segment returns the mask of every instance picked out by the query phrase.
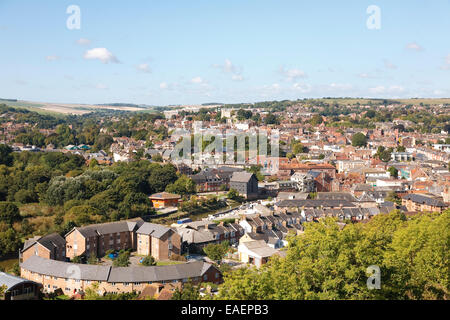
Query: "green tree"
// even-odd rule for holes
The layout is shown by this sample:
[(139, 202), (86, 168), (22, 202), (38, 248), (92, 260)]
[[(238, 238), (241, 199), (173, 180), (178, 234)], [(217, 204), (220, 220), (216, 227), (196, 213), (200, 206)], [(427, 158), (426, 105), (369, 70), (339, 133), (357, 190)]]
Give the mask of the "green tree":
[(205, 253), (211, 260), (221, 262), (227, 252), (228, 252), (229, 248), (229, 243), (230, 242), (226, 241), (219, 244), (208, 244), (203, 250)]
[(354, 134), (352, 138), (352, 146), (357, 147), (365, 147), (367, 144), (367, 138), (364, 134), (359, 132), (359, 133)]
[(157, 265), (156, 261), (153, 256), (149, 255), (150, 256), (146, 256), (143, 260), (141, 264), (144, 266), (155, 266)]
[(13, 152), (12, 148), (5, 144), (0, 144), (0, 165), (3, 164), (7, 166), (12, 166), (13, 162), (12, 152)]
[(191, 179), (185, 175), (181, 175), (174, 183), (167, 186), (165, 191), (171, 193), (182, 195), (188, 195), (195, 194), (196, 190), (196, 188), (195, 184), (192, 179)]
[(391, 167), (388, 168), (388, 171), (391, 177), (398, 178), (398, 173), (399, 173), (398, 169), (395, 169), (397, 168), (391, 166)]
[(0, 202), (0, 222), (4, 222), (10, 225), (14, 223), (15, 222), (22, 220), (21, 219), (20, 213), (18, 208), (14, 203), (10, 202)]
[(127, 251), (123, 251), (125, 252), (120, 253), (117, 258), (113, 261), (113, 266), (116, 267), (128, 267), (130, 264), (130, 260), (129, 262), (130, 257), (130, 253)]
[(192, 301), (201, 299), (198, 286), (194, 286), (191, 281), (188, 281), (188, 282), (184, 284), (181, 290), (177, 288), (172, 296), (172, 300), (188, 300)]

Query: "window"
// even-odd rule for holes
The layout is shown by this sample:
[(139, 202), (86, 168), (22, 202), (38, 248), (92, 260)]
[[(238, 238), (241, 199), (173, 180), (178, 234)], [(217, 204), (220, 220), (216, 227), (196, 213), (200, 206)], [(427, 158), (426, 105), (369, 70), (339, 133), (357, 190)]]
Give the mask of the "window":
[(218, 279), (220, 275), (218, 274), (220, 273), (216, 273), (215, 276), (216, 279)]
[(206, 274), (203, 276), (203, 280), (206, 281), (207, 281), (208, 278)]

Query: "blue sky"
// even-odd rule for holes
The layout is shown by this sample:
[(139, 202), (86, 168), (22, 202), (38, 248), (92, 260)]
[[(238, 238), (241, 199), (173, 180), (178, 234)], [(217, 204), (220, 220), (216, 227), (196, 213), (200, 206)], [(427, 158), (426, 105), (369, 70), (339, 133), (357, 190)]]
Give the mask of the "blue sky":
[[(100, 103), (123, 102), (157, 105), (221, 102), (228, 103), (320, 97), (377, 97), (382, 98), (437, 97), (450, 97), (450, 18), (450, 0), (393, 0), (381, 1), (347, 0), (343, 1), (229, 0), (96, 1), (49, 1), (0, 0), (0, 97), (36, 101), (68, 103)], [(78, 5), (81, 11), (81, 30), (69, 30), (65, 24), (70, 15), (65, 12), (69, 5)], [(381, 29), (368, 30), (366, 22), (370, 15), (365, 11), (372, 4), (381, 9)]]

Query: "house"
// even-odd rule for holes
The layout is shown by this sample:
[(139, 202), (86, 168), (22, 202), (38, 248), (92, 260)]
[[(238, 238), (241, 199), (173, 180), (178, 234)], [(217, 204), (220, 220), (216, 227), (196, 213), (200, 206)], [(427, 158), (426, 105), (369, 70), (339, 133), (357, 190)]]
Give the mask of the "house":
[(26, 261), (30, 257), (34, 255), (49, 259), (64, 261), (66, 260), (66, 242), (64, 238), (57, 233), (53, 233), (42, 237), (39, 236), (26, 240), (23, 248), (20, 252), (20, 261)]
[(223, 180), (215, 170), (207, 170), (207, 169), (195, 175), (191, 176), (191, 178), (194, 182), (196, 184), (197, 192), (213, 192), (220, 191), (224, 187), (226, 187)]
[(230, 180), (230, 188), (238, 191), (240, 195), (248, 199), (258, 199), (258, 181), (255, 174), (247, 172), (234, 172)]
[(213, 243), (221, 243), (225, 241), (229, 241), (231, 245), (239, 242), (240, 236), (244, 235), (244, 229), (237, 223), (226, 223), (221, 222), (217, 224), (210, 221), (196, 221), (194, 222), (184, 224), (177, 228), (177, 232), (181, 237), (183, 245), (183, 252), (187, 251), (190, 252), (199, 252), (207, 245)]
[(268, 246), (264, 240), (253, 240), (249, 241), (241, 241), (238, 247), (239, 259), (242, 262), (252, 264), (259, 267), (268, 262), (269, 258), (272, 256), (280, 253), (280, 251)]
[[(0, 287), (5, 287), (6, 289), (3, 295), (3, 300), (36, 300), (40, 298), (40, 292), (42, 285), (33, 281), (32, 281), (2, 272), (0, 272)], [(0, 295), (0, 300), (2, 298)]]
[(145, 287), (139, 296), (137, 300), (146, 300), (150, 299), (163, 300), (171, 300), (173, 295), (176, 290), (182, 290), (182, 283), (179, 282), (175, 283), (170, 283), (166, 284), (156, 283), (151, 284)]
[(145, 222), (140, 218), (130, 220), (115, 222), (91, 225), (83, 227), (76, 227), (66, 234), (66, 256), (71, 259), (77, 256), (84, 256), (88, 257), (94, 255), (98, 257), (104, 256), (107, 250), (119, 251), (123, 249), (125, 250), (130, 248), (136, 250), (136, 232)]
[(429, 196), (420, 194), (408, 194), (402, 197), (402, 205), (406, 206), (409, 211), (419, 211), (424, 212), (422, 211), (433, 212), (443, 212), (449, 206), (441, 200), (434, 197)]
[(108, 266), (77, 264), (45, 259), (37, 256), (33, 256), (21, 264), (21, 276), (28, 280), (36, 282), (42, 285), (44, 292), (50, 293), (61, 290), (67, 295), (72, 296), (85, 291), (95, 283), (99, 285), (98, 290), (99, 294), (114, 293), (112, 294), (135, 292), (139, 294), (149, 285), (156, 283), (166, 284), (179, 282), (184, 283), (191, 281), (195, 284), (203, 282), (212, 282), (217, 284), (222, 282), (222, 274), (216, 267), (211, 264), (201, 261), (191, 262), (174, 265), (145, 267), (141, 266), (137, 267), (119, 267), (115, 268)]
[(308, 173), (299, 172), (295, 172), (291, 177), (290, 179), (296, 183), (296, 189), (300, 192), (310, 193), (315, 191), (315, 179), (313, 175), (308, 172)]
[(152, 202), (154, 207), (158, 209), (158, 208), (177, 207), (181, 198), (181, 196), (176, 194), (173, 194), (165, 192), (160, 192), (162, 193), (157, 193), (150, 196), (149, 198)]
[(157, 260), (169, 260), (173, 254), (181, 255), (181, 237), (172, 229), (161, 225), (149, 223), (145, 223), (136, 231), (137, 237), (137, 252), (139, 255), (152, 256)]

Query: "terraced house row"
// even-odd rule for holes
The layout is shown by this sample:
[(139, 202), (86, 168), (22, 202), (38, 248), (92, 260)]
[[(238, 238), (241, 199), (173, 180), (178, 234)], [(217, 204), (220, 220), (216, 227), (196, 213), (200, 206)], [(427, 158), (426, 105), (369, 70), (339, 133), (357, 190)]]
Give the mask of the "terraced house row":
[(178, 283), (185, 283), (189, 281), (195, 284), (202, 282), (220, 283), (222, 280), (221, 272), (213, 265), (202, 261), (190, 262), (182, 264), (163, 266), (143, 267), (124, 267), (116, 268), (107, 266), (76, 264), (48, 259), (37, 256), (32, 256), (20, 265), (22, 278), (41, 284), (44, 291), (50, 293), (61, 290), (67, 295), (74, 295), (77, 293), (84, 292), (87, 288), (92, 287), (94, 283), (98, 284), (98, 294), (113, 293), (120, 293), (135, 292), (140, 293), (148, 286), (155, 284)]

